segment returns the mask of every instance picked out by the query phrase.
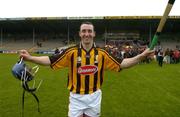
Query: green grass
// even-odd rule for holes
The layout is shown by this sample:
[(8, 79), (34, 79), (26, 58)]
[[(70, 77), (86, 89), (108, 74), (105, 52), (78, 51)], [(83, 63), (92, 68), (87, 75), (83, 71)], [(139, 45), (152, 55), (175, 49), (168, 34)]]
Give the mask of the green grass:
[[(180, 68), (180, 64), (165, 65), (161, 68), (154, 62), (150, 64), (141, 64), (127, 70), (123, 70), (119, 73), (107, 71), (105, 74), (105, 77), (102, 89), (103, 95), (101, 117), (180, 117)], [(36, 76), (37, 82), (43, 79), (42, 85), (36, 94), (40, 98), (40, 103), (41, 115), (36, 111), (37, 107), (35, 99), (29, 94), (26, 94), (25, 101), (25, 117), (66, 117), (68, 110), (68, 100), (69, 92), (66, 88), (67, 80), (67, 69), (57, 71), (53, 71), (50, 67), (43, 67), (41, 66), (39, 71)], [(14, 78), (11, 73), (11, 69), (18, 59), (18, 55), (8, 54), (0, 54), (0, 117), (21, 117), (21, 103), (22, 89), (19, 81)]]

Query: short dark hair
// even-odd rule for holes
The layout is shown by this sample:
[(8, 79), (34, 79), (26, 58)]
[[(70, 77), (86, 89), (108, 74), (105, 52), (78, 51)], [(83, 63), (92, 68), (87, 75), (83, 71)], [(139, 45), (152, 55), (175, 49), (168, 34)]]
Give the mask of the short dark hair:
[(92, 23), (88, 21), (85, 21), (81, 23), (81, 25), (83, 24), (87, 24), (94, 25)]
[(92, 22), (86, 21), (85, 21), (81, 23), (80, 28), (81, 30), (81, 26), (84, 24), (92, 25), (95, 31), (95, 28)]

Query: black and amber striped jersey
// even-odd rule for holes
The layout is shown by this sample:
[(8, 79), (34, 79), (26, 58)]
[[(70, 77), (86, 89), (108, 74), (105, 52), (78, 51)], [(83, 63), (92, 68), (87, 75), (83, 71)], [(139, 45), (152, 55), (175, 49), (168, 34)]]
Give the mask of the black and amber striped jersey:
[(120, 71), (121, 69), (120, 64), (122, 60), (117, 60), (114, 58), (108, 53), (103, 49), (96, 47), (94, 43), (93, 47), (87, 52), (79, 43), (79, 45), (66, 49), (65, 51), (58, 55), (54, 55), (49, 57), (49, 58), (51, 62), (51, 67), (54, 69), (58, 69), (62, 68), (67, 67), (69, 68), (68, 79), (68, 88), (71, 92), (79, 94), (90, 94), (101, 88), (103, 82), (104, 76), (104, 70), (108, 69), (111, 70), (116, 71)]

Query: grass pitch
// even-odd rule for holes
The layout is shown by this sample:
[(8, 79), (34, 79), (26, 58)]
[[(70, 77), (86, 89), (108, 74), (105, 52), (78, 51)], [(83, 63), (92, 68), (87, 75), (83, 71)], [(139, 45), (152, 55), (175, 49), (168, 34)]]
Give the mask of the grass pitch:
[[(180, 64), (173, 64), (169, 65), (165, 64), (162, 68), (158, 66), (154, 61), (150, 64), (140, 64), (132, 68), (125, 70), (123, 70), (119, 73), (108, 71), (105, 73), (105, 77), (102, 89), (103, 94), (102, 105), (101, 117), (180, 117), (180, 68)], [(68, 100), (69, 92), (66, 88), (67, 82), (67, 76), (68, 70), (66, 69), (54, 71), (49, 67), (40, 66), (40, 69), (36, 76), (36, 84), (43, 78), (43, 82), (37, 93), (36, 93), (40, 100), (40, 105), (41, 113), (37, 113), (37, 105), (35, 100), (30, 94), (26, 93), (25, 100), (25, 109), (24, 111), (25, 117), (67, 117), (68, 107)], [(22, 89), (19, 81), (12, 76), (11, 70), (12, 66), (16, 63), (18, 59), (18, 55), (12, 54), (0, 54), (0, 117), (21, 117), (21, 112), (22, 104), (21, 100), (22, 94)], [(35, 64), (31, 64), (32, 66)]]

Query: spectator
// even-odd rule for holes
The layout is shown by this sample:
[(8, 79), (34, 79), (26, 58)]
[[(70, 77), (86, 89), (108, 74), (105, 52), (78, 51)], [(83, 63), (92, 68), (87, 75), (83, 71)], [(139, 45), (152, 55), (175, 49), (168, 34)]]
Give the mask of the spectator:
[(60, 52), (60, 51), (56, 46), (55, 53), (55, 54), (59, 54)]
[(163, 64), (163, 52), (161, 48), (158, 52), (158, 64), (161, 68)]

